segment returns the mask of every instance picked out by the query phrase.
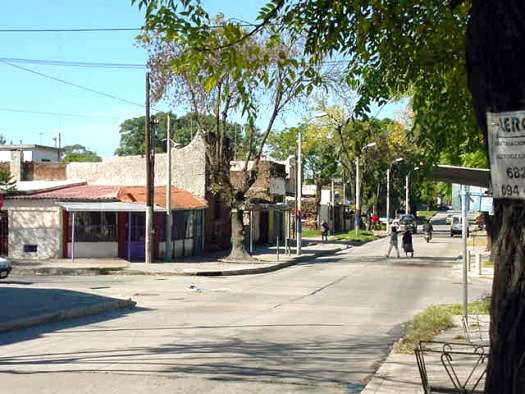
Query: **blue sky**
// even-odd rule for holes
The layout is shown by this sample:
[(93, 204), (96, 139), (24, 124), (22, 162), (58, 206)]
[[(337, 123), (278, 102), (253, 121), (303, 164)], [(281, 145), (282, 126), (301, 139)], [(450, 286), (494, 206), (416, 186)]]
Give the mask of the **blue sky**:
[[(0, 83), (2, 87), (0, 97), (0, 132), (9, 143), (41, 144), (53, 146), (60, 130), (63, 145), (80, 144), (104, 157), (112, 156), (119, 143), (119, 125), (126, 119), (143, 115), (145, 69), (112, 69), (86, 68), (20, 63), (12, 63), (16, 68), (0, 60)], [(135, 45), (134, 38), (138, 32), (132, 31), (116, 32), (42, 32), (38, 33), (0, 32), (0, 58), (106, 63), (146, 64), (146, 52)], [(143, 23), (143, 14), (128, 0), (20, 0), (16, 1), (3, 1), (0, 10), (0, 30), (15, 29), (135, 28), (139, 28)], [(240, 1), (236, 0), (205, 1), (212, 13), (220, 11), (227, 16), (253, 21), (261, 4), (266, 2), (259, 0)], [(95, 94), (33, 73), (35, 72), (73, 83), (123, 99), (130, 103)], [(398, 106), (388, 106), (381, 111), (381, 117), (391, 116)], [(291, 114), (285, 125), (291, 126), (298, 121)], [(166, 106), (161, 103), (155, 106), (160, 110), (167, 110)], [(35, 71), (30, 72), (16, 67)]]

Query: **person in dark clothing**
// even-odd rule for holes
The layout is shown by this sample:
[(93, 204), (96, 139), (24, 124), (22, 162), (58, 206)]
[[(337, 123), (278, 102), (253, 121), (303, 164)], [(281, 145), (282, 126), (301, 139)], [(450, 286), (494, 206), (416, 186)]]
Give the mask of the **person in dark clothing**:
[(321, 225), (322, 229), (322, 240), (328, 241), (329, 226), (328, 224), (324, 219)]
[(405, 252), (405, 253), (407, 257), (409, 252), (413, 258), (414, 252), (412, 242), (412, 235), (410, 231), (409, 230), (405, 230), (403, 234), (402, 241), (402, 246)]

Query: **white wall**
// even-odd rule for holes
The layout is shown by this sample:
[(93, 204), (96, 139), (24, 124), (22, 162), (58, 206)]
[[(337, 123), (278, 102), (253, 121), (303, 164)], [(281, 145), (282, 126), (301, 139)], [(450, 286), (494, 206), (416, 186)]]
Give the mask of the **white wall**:
[[(9, 230), (9, 257), (16, 259), (42, 259), (57, 258), (61, 257), (61, 242), (62, 238), (61, 227), (61, 222), (62, 218), (60, 209), (53, 202), (42, 200), (37, 201), (21, 200), (6, 200), (3, 208), (8, 210)], [(37, 245), (37, 252), (24, 252), (24, 245)]]
[[(74, 258), (118, 258), (118, 242), (74, 242), (75, 249)], [(68, 256), (71, 257), (72, 243), (68, 243)]]
[[(122, 156), (120, 157), (103, 158), (102, 162), (92, 163), (73, 162), (67, 165), (67, 179), (82, 179), (95, 184), (134, 185), (146, 185), (145, 156)], [(182, 148), (172, 148), (171, 166), (172, 174), (172, 185), (190, 192), (199, 197), (204, 197), (206, 192), (206, 184), (205, 173), (206, 165), (204, 140), (199, 132), (190, 144)], [(166, 154), (155, 154), (155, 185), (166, 185), (167, 173)]]

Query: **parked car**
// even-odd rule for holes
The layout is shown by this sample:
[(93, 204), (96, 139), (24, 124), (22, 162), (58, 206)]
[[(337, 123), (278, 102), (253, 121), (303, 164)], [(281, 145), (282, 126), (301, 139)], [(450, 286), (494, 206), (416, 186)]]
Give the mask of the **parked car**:
[(1, 258), (0, 256), (0, 279), (2, 279), (7, 278), (12, 269), (11, 261), (5, 258)]
[[(453, 215), (452, 218), (451, 222), (450, 235), (452, 237), (457, 234), (458, 235), (462, 235), (462, 216), (460, 215)], [(468, 221), (467, 223), (467, 238), (469, 234), (468, 225)]]
[(445, 220), (447, 225), (451, 225), (452, 223), (452, 217), (454, 216), (453, 214), (449, 214), (449, 216), (448, 214)]
[(404, 215), (399, 219), (399, 223), (401, 231), (409, 230), (412, 234), (416, 234), (417, 232), (417, 223), (416, 219), (413, 215), (409, 214), (408, 215)]

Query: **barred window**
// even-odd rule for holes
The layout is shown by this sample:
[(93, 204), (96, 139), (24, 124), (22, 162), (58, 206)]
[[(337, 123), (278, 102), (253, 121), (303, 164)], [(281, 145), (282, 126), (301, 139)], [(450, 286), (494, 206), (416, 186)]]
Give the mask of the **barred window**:
[[(75, 236), (74, 238), (76, 242), (117, 242), (117, 214), (114, 212), (74, 212), (75, 222)], [(68, 230), (68, 241), (72, 242), (71, 231), (72, 219), (73, 215), (70, 215)]]

